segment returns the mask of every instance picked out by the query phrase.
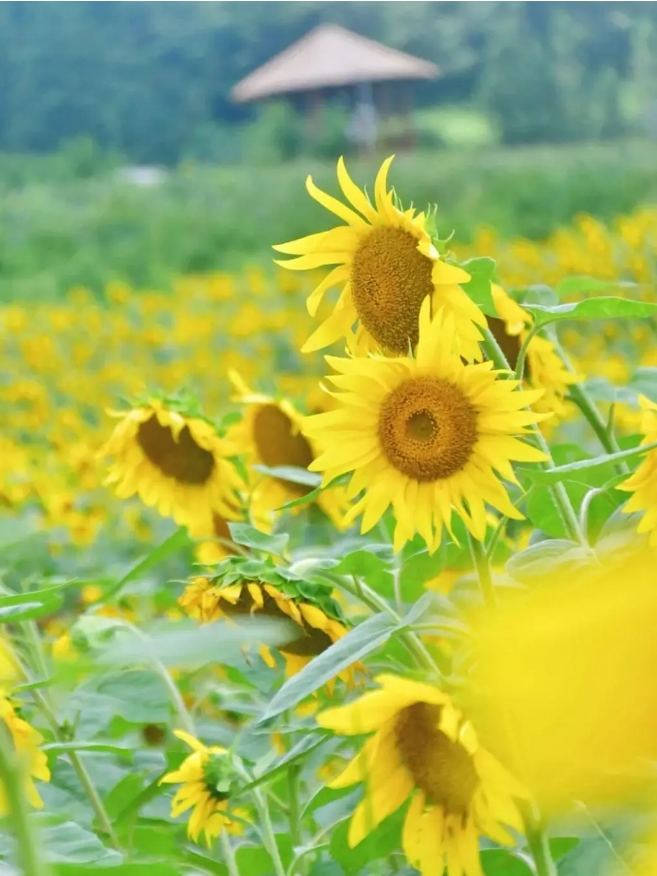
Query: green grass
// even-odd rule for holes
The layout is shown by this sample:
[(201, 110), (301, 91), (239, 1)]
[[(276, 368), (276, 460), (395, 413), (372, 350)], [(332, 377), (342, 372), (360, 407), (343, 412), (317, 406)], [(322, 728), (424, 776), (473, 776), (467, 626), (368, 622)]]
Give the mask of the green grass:
[[(226, 269), (235, 271), (248, 262), (267, 263), (271, 256), (270, 245), (329, 227), (332, 218), (305, 193), (304, 178), (311, 172), (319, 185), (337, 194), (334, 163), (307, 160), (280, 166), (242, 167), (183, 166), (157, 188), (142, 189), (107, 176), (75, 181), (46, 182), (41, 180), (16, 187), (0, 175), (0, 297), (32, 300), (55, 297), (73, 285), (86, 285), (98, 291), (110, 280), (123, 279), (141, 287), (167, 287), (175, 274)], [(540, 238), (583, 211), (607, 221), (645, 201), (657, 200), (657, 165), (654, 160), (654, 144), (640, 142), (460, 152), (439, 151), (398, 156), (390, 177), (404, 203), (425, 207), (430, 200), (438, 203), (438, 228), (443, 236), (455, 230), (458, 239), (467, 240), (479, 224), (493, 225), (501, 235)], [(348, 163), (357, 182), (371, 186), (380, 159)]]

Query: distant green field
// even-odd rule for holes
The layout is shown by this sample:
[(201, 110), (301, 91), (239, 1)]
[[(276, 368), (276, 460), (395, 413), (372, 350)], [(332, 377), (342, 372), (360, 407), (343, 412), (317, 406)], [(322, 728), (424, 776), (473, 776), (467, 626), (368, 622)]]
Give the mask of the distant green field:
[[(328, 227), (331, 218), (305, 194), (304, 179), (311, 172), (318, 184), (337, 194), (334, 164), (306, 161), (280, 166), (242, 167), (183, 166), (155, 188), (141, 188), (106, 175), (83, 180), (49, 181), (42, 177), (17, 185), (16, 174), (3, 176), (0, 160), (0, 297), (36, 299), (56, 297), (72, 285), (86, 285), (98, 291), (110, 280), (122, 279), (141, 287), (166, 288), (175, 274), (223, 269), (236, 270), (248, 262), (264, 262), (270, 258), (270, 245)], [(501, 235), (541, 238), (582, 211), (606, 220), (645, 201), (657, 201), (657, 165), (655, 143), (620, 143), (460, 152), (442, 151), (399, 156), (390, 176), (404, 203), (424, 207), (430, 200), (439, 203), (438, 230), (466, 241), (478, 225), (493, 225)], [(348, 163), (356, 181), (371, 188), (379, 159)]]

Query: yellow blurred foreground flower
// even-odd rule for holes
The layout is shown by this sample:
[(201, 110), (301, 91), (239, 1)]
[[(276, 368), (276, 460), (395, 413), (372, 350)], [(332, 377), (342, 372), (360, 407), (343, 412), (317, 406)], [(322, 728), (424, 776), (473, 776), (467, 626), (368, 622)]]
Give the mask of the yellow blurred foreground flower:
[(482, 876), (479, 854), (479, 837), (484, 834), (499, 843), (511, 845), (515, 842), (503, 825), (522, 831), (522, 821), (513, 798), (526, 796), (525, 790), (490, 753), (480, 746), (473, 728), (442, 692), (430, 685), (390, 675), (381, 675), (375, 679), (380, 689), (365, 694), (351, 704), (321, 712), (316, 721), (323, 727), (347, 735), (373, 733), (355, 758), (340, 775), (328, 784), (333, 788), (344, 788), (360, 782), (365, 783), (365, 795), (353, 814), (348, 836), (349, 846), (354, 846), (383, 821), (410, 799), (402, 834), (402, 847), (411, 865), (419, 869), (423, 876), (442, 876), (446, 864), (449, 876)]
[(623, 799), (642, 793), (652, 770), (649, 762), (657, 760), (657, 687), (654, 680), (657, 663), (657, 589), (654, 582), (655, 552), (645, 548), (601, 567), (581, 568), (574, 574), (549, 575), (533, 581), (532, 592), (508, 596), (491, 617), (481, 620), (477, 633), (480, 648), (472, 695), (481, 735), (509, 753), (508, 761), (538, 799), (542, 810), (568, 810), (576, 799), (590, 803), (620, 803)]
[(146, 505), (153, 506), (164, 516), (171, 517), (180, 525), (210, 527), (211, 514), (215, 511), (230, 517), (234, 504), (233, 491), (239, 489), (241, 483), (234, 467), (227, 459), (224, 444), (213, 426), (207, 420), (187, 415), (157, 398), (126, 412), (114, 414), (121, 419), (110, 438), (101, 451), (101, 455), (114, 458), (107, 480), (121, 499), (137, 494)]
[[(638, 526), (638, 533), (649, 533), (650, 544), (657, 547), (657, 450), (652, 450), (647, 453), (631, 477), (618, 486), (619, 490), (633, 493), (623, 509), (625, 513), (629, 513), (641, 511), (645, 512)], [(648, 444), (657, 442), (657, 404), (642, 396), (639, 399), (643, 414), (642, 430), (645, 436), (641, 444)]]
[(233, 767), (225, 749), (217, 746), (207, 747), (189, 733), (177, 729), (174, 734), (193, 749), (193, 753), (186, 758), (177, 770), (169, 772), (160, 781), (164, 783), (179, 783), (183, 786), (177, 791), (172, 801), (171, 816), (176, 817), (192, 808), (187, 830), (188, 835), (193, 841), (197, 841), (200, 835), (204, 834), (207, 845), (211, 846), (213, 840), (224, 830), (231, 832), (238, 832), (242, 829), (239, 823), (231, 820), (228, 810), (230, 791), (236, 777)]
[(273, 247), (279, 251), (299, 258), (277, 263), (286, 268), (298, 271), (336, 265), (307, 299), (309, 312), (314, 316), (326, 290), (342, 284), (341, 295), (332, 313), (304, 345), (303, 352), (319, 350), (350, 334), (354, 324), (358, 322), (357, 338), (361, 352), (380, 349), (395, 354), (405, 354), (418, 341), (418, 315), (423, 302), (428, 296), (435, 308), (444, 307), (452, 314), (461, 354), (470, 361), (482, 359), (479, 343), (483, 338), (478, 327), (486, 327), (486, 318), (459, 284), (469, 282), (470, 276), (465, 270), (442, 260), (425, 228), (425, 214), (411, 209), (402, 212), (396, 204), (394, 192), (387, 187), (387, 176), (392, 158), (385, 159), (376, 178), (373, 204), (349, 177), (342, 157), (337, 164), (338, 181), (349, 206), (318, 189), (309, 176), (306, 183), (309, 195), (347, 224)]
[[(33, 780), (50, 781), (50, 771), (48, 767), (46, 755), (38, 748), (43, 741), (41, 734), (29, 725), (26, 721), (19, 717), (11, 703), (4, 696), (0, 701), (0, 718), (4, 721), (13, 742), (16, 755), (23, 760), (24, 778), (24, 790), (31, 805), (37, 808), (42, 808), (43, 804)], [(8, 804), (4, 788), (0, 782), (0, 815), (5, 816), (8, 812)]]
[(422, 305), (419, 340), (415, 358), (326, 358), (338, 375), (326, 378), (336, 389), (332, 394), (339, 403), (336, 410), (308, 417), (303, 430), (325, 450), (309, 469), (324, 472), (324, 484), (348, 472), (353, 473), (348, 490), (350, 498), (365, 492), (345, 517), (349, 522), (362, 513), (362, 532), (369, 531), (392, 504), (396, 522), (394, 546), (397, 552), (418, 530), (432, 553), (440, 545), (443, 526), (452, 534), (451, 517), (455, 511), (476, 539), (483, 540), (486, 529), (486, 503), (512, 518), (523, 519), (513, 506), (499, 476), (516, 483), (511, 461), (534, 462), (544, 460), (544, 454), (513, 436), (527, 433), (540, 416), (525, 409), (539, 397), (539, 392), (518, 390), (518, 381), (502, 378), (491, 362), (465, 366), (453, 346), (454, 326), (452, 316), (441, 313), (431, 319), (429, 301)]

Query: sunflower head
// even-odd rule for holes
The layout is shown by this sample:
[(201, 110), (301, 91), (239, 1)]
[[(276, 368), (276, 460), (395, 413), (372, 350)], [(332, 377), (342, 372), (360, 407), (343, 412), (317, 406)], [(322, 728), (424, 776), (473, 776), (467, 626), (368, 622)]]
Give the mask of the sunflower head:
[[(580, 378), (566, 368), (552, 341), (544, 337), (535, 336), (529, 341), (524, 367), (524, 380), (530, 388), (543, 391), (541, 396), (534, 404), (534, 410), (543, 413), (550, 413), (562, 419), (566, 414), (566, 404), (564, 400), (570, 385), (577, 382)], [(511, 368), (515, 369), (520, 351), (527, 338), (533, 322), (532, 316), (525, 310), (499, 285), (493, 284), (491, 288), (494, 303), (500, 318), (489, 320), (489, 327), (501, 348)]]
[[(252, 516), (259, 528), (270, 528), (275, 512), (285, 504), (307, 496), (315, 487), (311, 484), (305, 484), (260, 472), (253, 467), (308, 469), (318, 455), (315, 444), (302, 433), (303, 416), (289, 399), (281, 399), (252, 392), (234, 371), (231, 375), (236, 394), (234, 398), (242, 404), (242, 420), (230, 427), (226, 437), (231, 453), (245, 455), (249, 473), (250, 502), (249, 507)], [(344, 492), (339, 487), (320, 493), (316, 500), (317, 504), (338, 528), (342, 528), (347, 504)], [(304, 506), (295, 506), (290, 510), (297, 513)]]
[(359, 782), (365, 783), (365, 796), (354, 812), (348, 836), (350, 845), (356, 845), (383, 820), (410, 800), (403, 829), (402, 846), (409, 862), (423, 873), (440, 872), (445, 862), (449, 870), (474, 876), (481, 873), (478, 854), (479, 838), (482, 834), (504, 844), (513, 844), (513, 839), (503, 825), (522, 830), (522, 822), (513, 800), (515, 796), (526, 797), (525, 790), (479, 742), (472, 726), (455, 707), (449, 697), (431, 685), (391, 675), (382, 675), (375, 679), (379, 689), (365, 694), (349, 705), (328, 710), (318, 715), (317, 721), (323, 727), (345, 735), (371, 734), (360, 752), (328, 786), (335, 788), (348, 787)]
[(328, 378), (339, 406), (335, 410), (307, 418), (303, 430), (325, 451), (309, 468), (323, 473), (325, 484), (351, 471), (349, 497), (364, 493), (345, 517), (346, 523), (363, 513), (362, 532), (370, 530), (392, 504), (396, 520), (395, 547), (398, 551), (418, 530), (432, 552), (439, 546), (444, 525), (454, 538), (451, 522), (453, 512), (460, 516), (473, 536), (480, 540), (485, 536), (488, 504), (511, 518), (522, 518), (510, 500), (500, 478), (516, 482), (511, 461), (542, 461), (545, 455), (514, 437), (526, 433), (542, 417), (525, 409), (540, 396), (539, 392), (519, 391), (517, 380), (508, 379), (508, 374), (494, 371), (492, 362), (464, 365), (454, 340), (453, 318), (443, 312), (431, 319), (429, 301), (424, 301), (420, 318), (420, 337), (415, 357), (326, 358), (336, 374)]
[(113, 413), (120, 420), (100, 454), (114, 458), (107, 480), (119, 497), (124, 498), (137, 494), (148, 505), (154, 505), (163, 516), (170, 516), (181, 525), (208, 527), (212, 513), (216, 511), (229, 516), (237, 501), (235, 494), (243, 485), (233, 464), (229, 459), (226, 445), (211, 422), (198, 416), (198, 411), (176, 398), (151, 397), (147, 400), (141, 400), (127, 412)]
[(239, 832), (241, 824), (232, 820), (228, 808), (229, 800), (241, 783), (234, 756), (219, 746), (207, 747), (189, 733), (178, 730), (174, 734), (192, 748), (192, 753), (182, 763), (179, 768), (166, 774), (160, 781), (182, 785), (173, 798), (171, 814), (174, 818), (192, 808), (188, 824), (188, 835), (194, 842), (204, 833), (208, 847), (222, 831)]
[[(231, 557), (218, 564), (211, 575), (193, 578), (178, 602), (188, 615), (204, 623), (248, 616), (258, 613), (264, 616), (289, 622), (289, 637), (276, 647), (285, 659), (288, 675), (293, 674), (347, 633), (346, 622), (338, 604), (331, 595), (331, 587), (318, 583), (310, 583), (297, 578), (268, 561), (262, 563), (256, 570), (257, 561), (241, 557)], [(268, 651), (261, 649), (261, 653), (266, 662), (273, 663)]]
[(403, 355), (418, 342), (418, 316), (423, 302), (428, 299), (435, 308), (447, 308), (452, 314), (461, 354), (468, 360), (479, 360), (482, 356), (479, 344), (482, 338), (479, 328), (486, 326), (486, 319), (459, 284), (470, 282), (470, 274), (441, 258), (427, 230), (427, 218), (424, 213), (401, 209), (393, 191), (388, 188), (387, 177), (392, 158), (386, 160), (378, 173), (374, 188), (374, 204), (352, 181), (341, 158), (338, 163), (338, 181), (348, 205), (319, 190), (308, 176), (307, 189), (312, 197), (347, 224), (275, 247), (279, 252), (298, 257), (277, 263), (290, 270), (306, 270), (335, 265), (308, 298), (308, 310), (314, 316), (326, 291), (335, 286), (342, 286), (340, 297), (333, 311), (305, 344), (303, 352), (321, 349), (343, 337), (347, 338), (356, 324), (359, 348), (364, 352), (380, 349), (393, 355)]

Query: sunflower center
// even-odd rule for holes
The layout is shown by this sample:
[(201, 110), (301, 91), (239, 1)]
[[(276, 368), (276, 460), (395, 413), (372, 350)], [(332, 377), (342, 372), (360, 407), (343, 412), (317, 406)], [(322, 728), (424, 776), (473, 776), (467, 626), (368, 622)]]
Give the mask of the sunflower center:
[(188, 427), (184, 426), (176, 441), (170, 428), (159, 423), (158, 418), (154, 415), (139, 426), (137, 439), (142, 450), (148, 459), (165, 475), (181, 483), (192, 485), (201, 485), (206, 483), (212, 475), (215, 465), (214, 455), (196, 443)]
[(445, 380), (429, 376), (408, 379), (390, 392), (384, 400), (379, 413), (378, 436), (382, 450), (389, 463), (403, 474), (421, 483), (432, 482), (450, 477), (463, 469), (471, 457), (478, 436), (476, 411), (459, 387)]
[(373, 229), (360, 244), (354, 254), (351, 275), (351, 288), (352, 298), (361, 323), (364, 327), (380, 345), (391, 352), (407, 354), (409, 345), (417, 345), (419, 332), (418, 322), (421, 305), (425, 297), (433, 291), (431, 260), (419, 252), (417, 238), (403, 229), (385, 226)]
[(425, 793), (429, 802), (444, 807), (446, 813), (467, 817), (479, 780), (471, 756), (460, 744), (451, 740), (445, 733), (438, 729), (441, 706), (423, 703), (416, 703), (401, 711), (397, 717), (395, 729), (397, 749), (404, 765), (412, 775), (415, 785)]
[[(270, 468), (289, 466), (307, 469), (314, 457), (310, 444), (304, 436), (294, 430), (294, 425), (290, 417), (275, 404), (267, 404), (259, 407), (255, 414), (253, 430), (255, 444), (258, 455), (264, 465)], [(290, 482), (280, 478), (274, 479), (295, 494), (306, 495), (312, 488)]]

